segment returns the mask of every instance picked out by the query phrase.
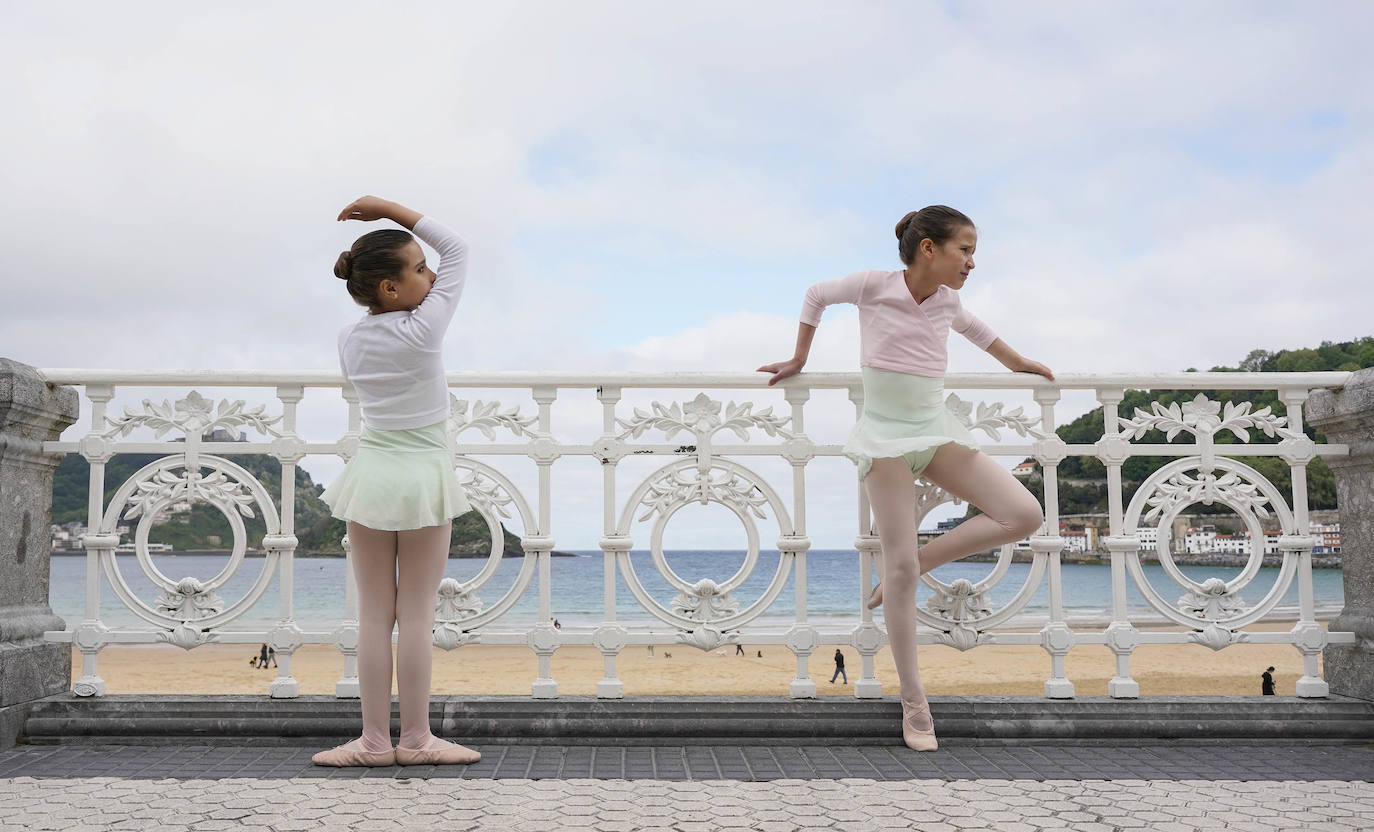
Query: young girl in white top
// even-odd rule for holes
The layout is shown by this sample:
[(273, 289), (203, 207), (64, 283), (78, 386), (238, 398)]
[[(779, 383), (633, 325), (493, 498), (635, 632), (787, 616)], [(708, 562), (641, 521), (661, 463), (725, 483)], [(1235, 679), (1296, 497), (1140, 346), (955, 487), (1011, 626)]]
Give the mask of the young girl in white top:
[[(430, 731), (429, 700), (432, 664), (432, 636), (438, 588), (447, 562), (452, 518), (470, 510), (454, 472), (446, 429), (449, 401), (442, 360), (442, 342), (465, 283), (468, 248), (458, 236), (439, 222), (393, 202), (365, 195), (342, 209), (338, 221), (392, 219), (436, 250), (440, 257), (437, 274), (430, 270), (421, 248), (409, 232), (389, 228), (366, 234), (340, 255), (334, 269), (355, 301), (368, 308), (368, 314), (341, 332), (338, 345), (342, 373), (358, 394), (364, 425), (357, 451), (322, 495), (334, 516), (346, 520), (359, 598), (358, 672), (363, 721), (362, 737), (312, 757), (317, 765), (377, 766), (476, 762), (480, 753), (435, 737)], [(396, 673), (401, 727), (398, 747), (391, 746), (392, 631), (398, 625)]]
[[(905, 216), (896, 226), (903, 271), (860, 271), (840, 279), (818, 283), (807, 290), (793, 359), (759, 368), (772, 374), (770, 385), (798, 373), (804, 365), (825, 306), (848, 302), (859, 306), (864, 406), (842, 452), (856, 463), (872, 507), (882, 550), (882, 582), (874, 589), (867, 606), (876, 607), (887, 593), (886, 620), (890, 648), (899, 675), (905, 743), (915, 750), (934, 750), (938, 745), (917, 665), (915, 591), (919, 574), (967, 555), (1020, 539), (1040, 527), (1044, 517), (1037, 499), (1005, 469), (983, 454), (957, 417), (946, 409), (943, 388), (948, 330), (955, 329), (1011, 370), (1054, 377), (1046, 366), (1022, 357), (961, 306), (957, 293), (973, 268), (978, 233), (966, 215), (945, 206), (931, 206)], [(915, 477), (921, 477), (983, 511), (917, 551)]]

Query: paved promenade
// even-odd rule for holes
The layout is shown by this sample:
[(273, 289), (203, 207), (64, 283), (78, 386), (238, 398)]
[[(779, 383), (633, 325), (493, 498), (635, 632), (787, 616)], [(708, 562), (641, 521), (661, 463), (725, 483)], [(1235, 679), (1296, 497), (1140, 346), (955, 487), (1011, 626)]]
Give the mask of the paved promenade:
[(1374, 829), (1374, 748), (1350, 746), (1248, 746), (1225, 745), (949, 747), (927, 755), (892, 746), (688, 746), (683, 747), (483, 746), (484, 760), (469, 767), (398, 767), (382, 769), (321, 769), (308, 761), (314, 747), (28, 746), (0, 753), (0, 830), (60, 830), (64, 832), (206, 830), (408, 830), (557, 832), (660, 830), (678, 832), (920, 829), (930, 832), (977, 829), (1017, 832), (1064, 828), (1084, 832), (1218, 830), (1353, 832)]

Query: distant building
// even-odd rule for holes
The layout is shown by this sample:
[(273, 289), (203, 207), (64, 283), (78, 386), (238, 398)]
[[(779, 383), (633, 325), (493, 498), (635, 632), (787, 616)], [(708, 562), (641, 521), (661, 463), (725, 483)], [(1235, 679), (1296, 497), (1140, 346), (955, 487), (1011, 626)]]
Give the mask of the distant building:
[[(172, 546), (168, 544), (150, 542), (146, 544), (148, 553), (162, 553), (174, 551)], [(116, 554), (132, 554), (137, 552), (137, 548), (135, 543), (121, 543), (116, 546), (115, 550)]]
[[(1267, 555), (1275, 555), (1280, 554), (1279, 539), (1283, 533), (1278, 530), (1266, 530), (1263, 532), (1264, 540), (1262, 554)], [(1251, 536), (1248, 530), (1243, 534), (1247, 544), (1246, 550), (1248, 553)]]
[(1240, 535), (1217, 534), (1213, 541), (1212, 551), (1216, 553), (1233, 554), (1248, 554), (1250, 544), (1248, 538)]
[(61, 525), (51, 524), (52, 538), (51, 551), (57, 552), (74, 551), (83, 551), (82, 537), (87, 533), (87, 527), (79, 521), (72, 521)]
[[(51, 524), (51, 530), (52, 538), (51, 551), (58, 552), (84, 551), (84, 543), (83, 538), (89, 531), (86, 525), (78, 521), (72, 521), (61, 525)], [(132, 532), (131, 526), (126, 523), (116, 526), (115, 532), (122, 538)]]
[(69, 549), (76, 548), (72, 543), (72, 537), (70, 532), (62, 526), (52, 524), (50, 529), (51, 535), (51, 550), (56, 551), (64, 551)]
[(1214, 526), (1207, 525), (1199, 527), (1190, 527), (1187, 531), (1184, 541), (1186, 554), (1203, 554), (1212, 552), (1217, 534)]
[(1060, 538), (1064, 541), (1062, 551), (1073, 552), (1085, 552), (1089, 550), (1088, 539), (1088, 535), (1081, 531), (1061, 532)]
[(1037, 462), (1029, 460), (1019, 464), (1010, 470), (1015, 477), (1030, 477), (1035, 471)]
[(1152, 551), (1156, 549), (1158, 542), (1158, 528), (1154, 526), (1136, 528), (1136, 535), (1139, 540), (1139, 549), (1142, 551)]
[(1342, 540), (1340, 523), (1319, 523), (1314, 521), (1309, 523), (1309, 533), (1319, 539), (1313, 550), (1313, 554), (1339, 554), (1342, 550)]
[[(1185, 526), (1175, 532), (1171, 543), (1176, 554), (1180, 543), (1186, 554), (1221, 554), (1248, 555), (1251, 550), (1251, 536), (1248, 529), (1232, 534), (1218, 532), (1213, 525)], [(1314, 521), (1309, 524), (1309, 534), (1317, 538), (1317, 542), (1312, 554), (1328, 555), (1341, 553), (1341, 532), (1339, 523), (1322, 523)], [(1134, 530), (1140, 551), (1154, 551), (1157, 547), (1159, 529), (1152, 526), (1142, 526)], [(1281, 554), (1279, 543), (1282, 532), (1278, 530), (1265, 530), (1261, 553), (1268, 556)]]

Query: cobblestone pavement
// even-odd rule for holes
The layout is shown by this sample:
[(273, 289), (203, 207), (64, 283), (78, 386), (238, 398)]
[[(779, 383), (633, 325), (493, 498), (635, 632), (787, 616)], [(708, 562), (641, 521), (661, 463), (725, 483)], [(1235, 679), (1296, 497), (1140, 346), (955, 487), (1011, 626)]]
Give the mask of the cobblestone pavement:
[(810, 779), (939, 780), (984, 779), (1033, 780), (1076, 779), (1305, 780), (1374, 780), (1374, 747), (1294, 745), (1242, 746), (1219, 743), (1195, 745), (1103, 746), (944, 746), (936, 753), (916, 753), (902, 746), (587, 746), (481, 745), (483, 760), (470, 766), (359, 768), (317, 767), (309, 760), (318, 747), (206, 746), (22, 746), (0, 754), (0, 784), (13, 777), (91, 777), (208, 779), (371, 778), (740, 780)]
[(0, 753), (0, 830), (60, 830), (64, 832), (209, 830), (443, 830), (447, 832), (634, 832), (685, 832), (918, 829), (933, 832), (979, 829), (1013, 832), (1060, 829), (1084, 832), (1218, 830), (1355, 832), (1374, 828), (1374, 749), (1345, 747), (955, 747), (924, 755), (892, 747), (713, 747), (651, 748), (484, 746), (484, 760), (475, 766), (374, 769), (320, 769), (308, 763), (314, 749), (193, 747), (26, 747)]

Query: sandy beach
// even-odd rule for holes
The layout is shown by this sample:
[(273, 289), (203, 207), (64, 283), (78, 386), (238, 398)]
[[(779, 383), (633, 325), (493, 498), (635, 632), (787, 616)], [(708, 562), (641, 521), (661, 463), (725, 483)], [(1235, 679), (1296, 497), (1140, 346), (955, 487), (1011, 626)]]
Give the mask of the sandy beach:
[[(708, 654), (684, 645), (656, 647), (654, 657), (642, 646), (629, 647), (619, 656), (617, 671), (626, 695), (682, 694), (691, 695), (785, 695), (796, 670), (791, 652), (777, 645), (746, 645), (746, 655), (736, 655), (733, 646)], [(1239, 645), (1217, 652), (1200, 645), (1145, 645), (1134, 652), (1130, 667), (1143, 695), (1259, 695), (1261, 671), (1273, 664), (1279, 695), (1291, 695), (1303, 669), (1299, 653), (1290, 645)], [(120, 646), (101, 651), (98, 668), (110, 694), (265, 694), (276, 669), (258, 670), (247, 663), (253, 649), (246, 645), (206, 645), (187, 652), (175, 646)], [(924, 682), (930, 695), (1041, 695), (1049, 669), (1049, 656), (1039, 647), (984, 645), (964, 653), (945, 646), (921, 646), (920, 659)], [(449, 652), (434, 650), (433, 691), (437, 694), (528, 694), (537, 671), (536, 657), (527, 647), (468, 645)], [(604, 664), (600, 653), (588, 646), (566, 646), (554, 654), (552, 669), (562, 695), (593, 695)], [(304, 646), (295, 655), (292, 668), (302, 694), (332, 694), (345, 665), (339, 651), (327, 646)], [(1084, 644), (1067, 656), (1067, 675), (1080, 695), (1105, 695), (1114, 670), (1114, 655), (1104, 646)], [(821, 695), (852, 695), (852, 685), (830, 683), (835, 645), (824, 645), (811, 655), (809, 669)], [(876, 674), (886, 693), (897, 693), (897, 675), (886, 647), (876, 655)], [(851, 645), (841, 645), (851, 684), (859, 674), (859, 655)], [(1292, 624), (1276, 623), (1251, 627), (1251, 631), (1287, 631)], [(81, 675), (81, 654), (73, 648), (73, 680)]]

